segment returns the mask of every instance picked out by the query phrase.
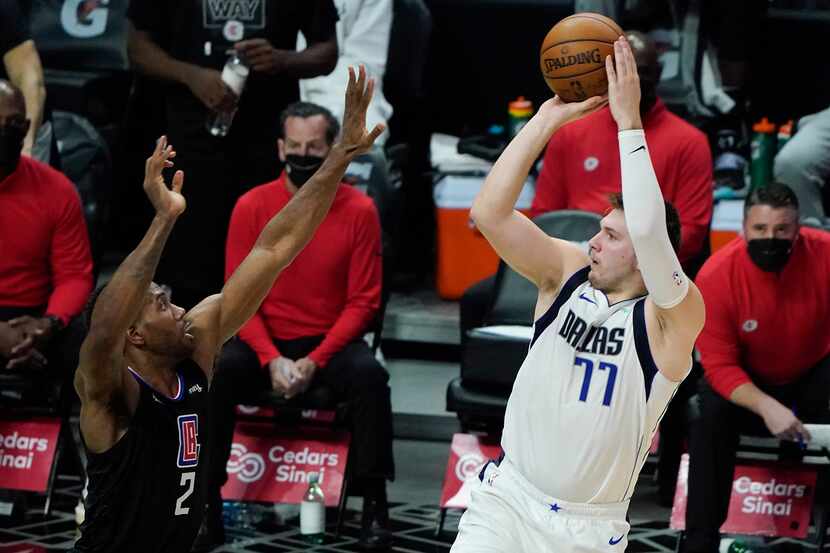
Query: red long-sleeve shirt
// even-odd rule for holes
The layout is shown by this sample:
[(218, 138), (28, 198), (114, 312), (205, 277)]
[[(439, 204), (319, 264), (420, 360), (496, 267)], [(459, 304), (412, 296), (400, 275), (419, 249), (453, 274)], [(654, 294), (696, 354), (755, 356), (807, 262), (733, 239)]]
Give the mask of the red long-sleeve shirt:
[(65, 324), (81, 311), (93, 287), (91, 254), (89, 240), (79, 196), (74, 186), (64, 175), (48, 166), (23, 155), (16, 170), (0, 183), (0, 306), (17, 307), (35, 307), (46, 306), (45, 314), (58, 316)]
[[(530, 213), (534, 217), (545, 212), (566, 209), (578, 209), (604, 215), (609, 208), (608, 194), (621, 191), (620, 159), (617, 138), (618, 130), (608, 107), (574, 122), (558, 130), (551, 139), (546, 150), (543, 168), (537, 180), (535, 196)], [(681, 223), (682, 243), (679, 258), (684, 263), (701, 251), (709, 228), (713, 207), (712, 185), (713, 175), (711, 154), (706, 135), (669, 111), (659, 99), (643, 120), (644, 127), (654, 169), (664, 196), (678, 211)]]
[(830, 352), (830, 234), (813, 229), (802, 228), (787, 264), (780, 274), (761, 271), (749, 258), (745, 239), (737, 239), (717, 252), (703, 265), (696, 280), (706, 304), (706, 323), (697, 343), (706, 377), (713, 389), (727, 399), (739, 385), (749, 382), (762, 385), (783, 385), (797, 380)]
[[(325, 335), (324, 341), (308, 356), (319, 366), (324, 366), (333, 355), (362, 334), (379, 309), (382, 277), (381, 232), (378, 213), (370, 198), (347, 184), (341, 184), (328, 214), (310, 242), (281, 274), (256, 314), (240, 331), (240, 337), (253, 348), (263, 365), (280, 355), (273, 339), (289, 340), (309, 336)], [(226, 280), (252, 248), (262, 229), (291, 199), (283, 173), (278, 180), (253, 188), (239, 199), (231, 217), (226, 250)]]

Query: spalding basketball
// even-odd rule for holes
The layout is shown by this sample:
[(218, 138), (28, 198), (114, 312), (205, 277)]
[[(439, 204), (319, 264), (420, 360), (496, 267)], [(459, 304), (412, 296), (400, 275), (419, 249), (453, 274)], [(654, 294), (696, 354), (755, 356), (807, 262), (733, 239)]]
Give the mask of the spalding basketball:
[(565, 102), (581, 101), (593, 96), (605, 94), (608, 84), (605, 63), (606, 56), (613, 55), (613, 44), (623, 33), (622, 29), (611, 19), (601, 14), (586, 12), (572, 15), (561, 20), (548, 32), (541, 46), (540, 60), (542, 73), (549, 87)]

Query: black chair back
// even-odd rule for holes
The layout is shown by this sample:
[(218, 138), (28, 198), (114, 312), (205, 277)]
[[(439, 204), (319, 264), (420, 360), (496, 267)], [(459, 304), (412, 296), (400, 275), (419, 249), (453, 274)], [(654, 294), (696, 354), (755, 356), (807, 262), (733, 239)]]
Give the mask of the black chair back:
[[(496, 277), (493, 305), (486, 320), (489, 325), (532, 325), (534, 309), (537, 299), (538, 291), (535, 285), (514, 271), (502, 261), (499, 265)], [(563, 210), (543, 214), (533, 220), (547, 235), (574, 242), (586, 242), (599, 231), (601, 217), (593, 213), (575, 210)]]

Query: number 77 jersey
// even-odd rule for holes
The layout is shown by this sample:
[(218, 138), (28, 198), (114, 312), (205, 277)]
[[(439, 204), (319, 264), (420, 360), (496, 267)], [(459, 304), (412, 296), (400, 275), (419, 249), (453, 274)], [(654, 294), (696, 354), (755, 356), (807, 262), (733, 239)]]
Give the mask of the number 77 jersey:
[(534, 323), (534, 335), (527, 355), (515, 380), (506, 411), (502, 446), (508, 458), (529, 481), (545, 494), (567, 501), (582, 503), (619, 503), (630, 499), (656, 429), (679, 384), (668, 380), (657, 369), (650, 350), (645, 321), (645, 295), (610, 305), (604, 293), (593, 288), (588, 281), (589, 266), (571, 276), (562, 287), (552, 306)]

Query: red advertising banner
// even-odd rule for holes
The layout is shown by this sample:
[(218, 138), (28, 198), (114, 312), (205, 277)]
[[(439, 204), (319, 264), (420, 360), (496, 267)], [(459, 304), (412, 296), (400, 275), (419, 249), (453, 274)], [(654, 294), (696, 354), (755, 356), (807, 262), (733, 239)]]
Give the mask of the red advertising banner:
[(46, 549), (40, 546), (26, 543), (19, 543), (21, 544), (9, 545), (0, 545), (0, 553), (48, 553)]
[[(272, 418), (278, 413), (273, 407), (266, 407), (237, 405), (236, 411), (238, 415), (253, 417)], [(336, 416), (335, 411), (329, 410), (306, 409), (301, 411), (300, 416), (302, 419), (316, 422), (327, 423), (333, 422)]]
[(56, 452), (61, 423), (57, 418), (39, 418), (27, 420), (0, 420), (0, 488), (20, 490), (43, 493), (47, 491), (51, 471)]
[(290, 434), (276, 434), (272, 423), (238, 423), (235, 429), (231, 453), (227, 466), (228, 481), (222, 489), (223, 499), (286, 503), (300, 503), (307, 488), (309, 474), (318, 473), (327, 506), (336, 506), (340, 499), (351, 437), (348, 432), (317, 428), (305, 428)]
[(466, 508), (469, 503), (472, 486), (478, 482), (478, 475), (484, 463), (491, 459), (497, 459), (501, 453), (500, 444), (492, 442), (483, 442), (481, 437), (469, 434), (456, 433), (453, 437), (449, 458), (445, 474), (440, 502), (440, 508)]
[(0, 553), (48, 553), (46, 549), (40, 546), (26, 543), (19, 543), (21, 544), (9, 545), (0, 545)]
[[(750, 465), (736, 465), (727, 520), (720, 529), (721, 533), (802, 538), (807, 536), (814, 497), (817, 475), (815, 469), (809, 466), (784, 466), (773, 463), (759, 463)], [(689, 455), (684, 453), (681, 462), (671, 519), (671, 529), (685, 530)]]

